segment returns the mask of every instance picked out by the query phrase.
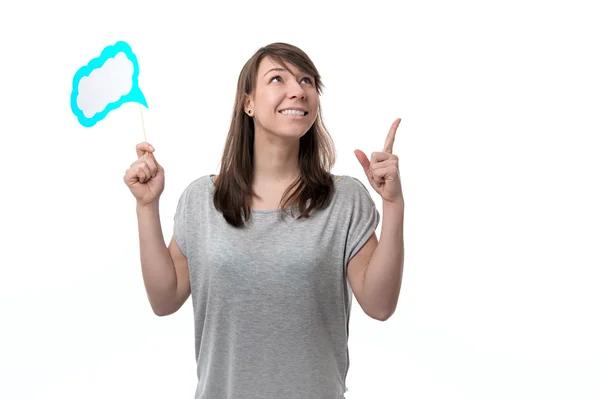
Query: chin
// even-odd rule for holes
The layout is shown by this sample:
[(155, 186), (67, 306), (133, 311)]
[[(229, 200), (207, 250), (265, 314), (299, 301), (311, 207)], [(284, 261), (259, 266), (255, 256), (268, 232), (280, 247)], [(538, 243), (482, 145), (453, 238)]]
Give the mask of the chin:
[(302, 137), (303, 136), (310, 130), (310, 128), (302, 127), (303, 128), (292, 129), (288, 129), (285, 133), (286, 136)]
[(298, 138), (303, 136), (310, 130), (310, 126), (304, 126), (300, 125), (292, 126), (282, 126), (280, 125), (270, 131), (276, 135), (282, 137)]

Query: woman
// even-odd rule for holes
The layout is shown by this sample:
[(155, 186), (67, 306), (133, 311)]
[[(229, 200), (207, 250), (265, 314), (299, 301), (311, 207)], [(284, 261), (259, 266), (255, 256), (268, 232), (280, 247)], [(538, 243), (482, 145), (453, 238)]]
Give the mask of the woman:
[(371, 163), (360, 150), (356, 153), (372, 186), (384, 198), (384, 215), (389, 212), (389, 244), (378, 244), (375, 232), (380, 216), (368, 191), (360, 181), (350, 176), (332, 176), (330, 171), (336, 157), (333, 144), (322, 121), (319, 99), (322, 87), (319, 73), (307, 55), (297, 47), (283, 43), (275, 43), (259, 49), (248, 61), (240, 73), (232, 120), (223, 155), (219, 175), (205, 175), (192, 182), (182, 193), (176, 210), (173, 237), (167, 249), (162, 236), (158, 208), (159, 197), (164, 187), (164, 171), (153, 156), (154, 148), (147, 143), (137, 144), (138, 159), (127, 171), (124, 179), (137, 200), (142, 270), (149, 301), (155, 313), (164, 316), (176, 312), (191, 294), (195, 321), (195, 348), (198, 382), (195, 398), (344, 398), (349, 361), (348, 349), (349, 319), (353, 293), (365, 312), (375, 319), (385, 320), (394, 312), (400, 286), (403, 252), (402, 237), (398, 234), (403, 206), (397, 170), (397, 157), (390, 153), (397, 124), (393, 124), (383, 153), (374, 153)]

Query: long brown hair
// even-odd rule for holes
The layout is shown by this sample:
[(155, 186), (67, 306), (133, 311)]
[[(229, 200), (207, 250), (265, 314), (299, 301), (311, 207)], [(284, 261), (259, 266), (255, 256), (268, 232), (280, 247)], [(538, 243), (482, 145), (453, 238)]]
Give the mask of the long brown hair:
[[(313, 76), (318, 95), (322, 93), (323, 85), (320, 75), (310, 58), (298, 47), (285, 43), (273, 43), (259, 49), (246, 63), (240, 72), (232, 118), (221, 161), (219, 177), (215, 183), (215, 189), (213, 201), (216, 209), (222, 212), (226, 222), (235, 227), (243, 227), (251, 216), (250, 204), (253, 196), (257, 196), (252, 187), (254, 136), (254, 120), (243, 111), (245, 94), (251, 95), (256, 87), (256, 78), (261, 60), (267, 56), (283, 66), (285, 61), (293, 65), (303, 72)], [(300, 139), (298, 156), (301, 174), (284, 192), (280, 205), (280, 218), (283, 218), (284, 208), (296, 203), (300, 214), (298, 218), (308, 218), (312, 209), (321, 209), (327, 207), (334, 191), (334, 183), (330, 172), (335, 162), (335, 147), (332, 139), (323, 123), (321, 106), (319, 105), (315, 122), (307, 132)], [(294, 187), (296, 188), (292, 194), (287, 196)]]

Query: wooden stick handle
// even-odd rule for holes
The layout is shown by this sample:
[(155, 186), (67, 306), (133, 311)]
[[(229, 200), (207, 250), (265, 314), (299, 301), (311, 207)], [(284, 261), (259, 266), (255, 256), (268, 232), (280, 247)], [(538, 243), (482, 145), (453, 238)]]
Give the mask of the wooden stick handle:
[(140, 111), (144, 136), (144, 141), (147, 142), (145, 126), (144, 121), (143, 114), (142, 105), (138, 103)]

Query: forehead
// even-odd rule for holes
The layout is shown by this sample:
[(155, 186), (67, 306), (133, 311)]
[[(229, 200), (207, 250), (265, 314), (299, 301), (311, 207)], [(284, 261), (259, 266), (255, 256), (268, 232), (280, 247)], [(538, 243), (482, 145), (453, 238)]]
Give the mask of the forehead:
[(259, 77), (263, 76), (270, 70), (274, 68), (282, 68), (290, 72), (295, 75), (301, 74), (301, 71), (293, 65), (288, 62), (284, 61), (284, 65), (283, 65), (267, 56), (261, 60), (258, 71)]

